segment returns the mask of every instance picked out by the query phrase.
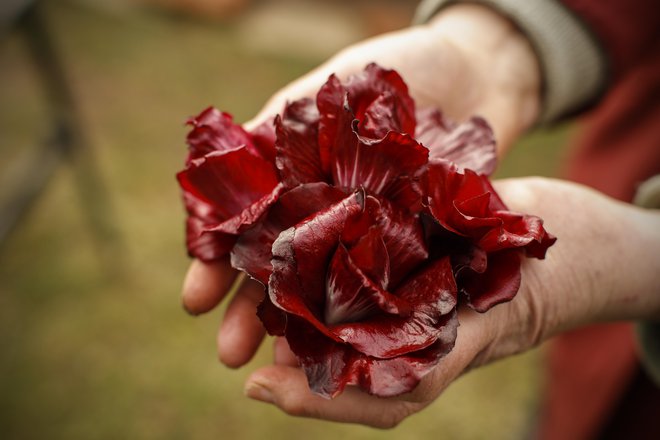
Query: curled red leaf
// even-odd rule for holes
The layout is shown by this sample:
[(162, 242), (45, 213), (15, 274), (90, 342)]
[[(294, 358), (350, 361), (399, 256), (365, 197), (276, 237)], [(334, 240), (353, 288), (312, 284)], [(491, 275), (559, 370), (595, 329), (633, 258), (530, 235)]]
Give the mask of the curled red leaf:
[(194, 127), (188, 135), (189, 153), (185, 169), (176, 175), (183, 192), (184, 205), (188, 213), (186, 224), (186, 240), (189, 254), (204, 261), (212, 261), (228, 254), (241, 232), (258, 221), (275, 201), (283, 190), (269, 156), (274, 154), (274, 146), (268, 144), (275, 141), (269, 135), (272, 130), (268, 123), (260, 124), (253, 135), (234, 123), (232, 117), (213, 108), (209, 108), (187, 122)]

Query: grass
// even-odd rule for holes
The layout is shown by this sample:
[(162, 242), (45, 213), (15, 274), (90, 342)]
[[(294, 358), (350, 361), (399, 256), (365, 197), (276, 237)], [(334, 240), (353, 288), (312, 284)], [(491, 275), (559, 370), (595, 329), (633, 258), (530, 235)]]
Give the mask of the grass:
[[(247, 120), (272, 93), (322, 60), (267, 56), (245, 50), (230, 24), (204, 24), (139, 10), (102, 12), (72, 1), (48, 2), (47, 17), (71, 81), (100, 174), (109, 189), (114, 224), (121, 234), (121, 257), (101, 259), (77, 195), (77, 182), (71, 165), (64, 164), (0, 255), (0, 436), (5, 439), (187, 439), (230, 438), (241, 439), (420, 438), (505, 439), (522, 437), (533, 417), (539, 389), (539, 354), (534, 352), (489, 366), (462, 377), (430, 408), (387, 433), (361, 427), (290, 418), (274, 408), (244, 399), (241, 386), (249, 371), (270, 361), (270, 350), (267, 345), (247, 367), (234, 372), (220, 365), (215, 358), (215, 332), (223, 310), (193, 320), (179, 306), (179, 289), (187, 264), (182, 241), (183, 215), (174, 176), (184, 157), (184, 118), (211, 104), (232, 111), (238, 120)], [(11, 36), (0, 45), (0, 130), (1, 136), (0, 171), (7, 173), (13, 160), (49, 132), (41, 96), (19, 37)], [(560, 156), (554, 146), (563, 142), (566, 129), (530, 136), (505, 163), (499, 175), (536, 174), (553, 175)]]

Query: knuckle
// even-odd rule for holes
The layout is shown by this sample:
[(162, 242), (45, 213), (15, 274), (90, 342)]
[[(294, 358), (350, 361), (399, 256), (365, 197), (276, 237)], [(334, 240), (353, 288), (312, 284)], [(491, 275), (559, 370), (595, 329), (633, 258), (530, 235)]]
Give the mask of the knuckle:
[(390, 430), (395, 428), (402, 422), (404, 418), (399, 416), (392, 416), (383, 420), (381, 424), (381, 428), (384, 429)]
[(406, 418), (412, 413), (414, 412), (414, 406), (408, 402), (397, 402), (397, 404), (392, 406), (389, 410), (381, 411), (373, 426), (382, 429), (387, 429), (387, 430), (395, 428)]
[(300, 417), (309, 415), (308, 408), (300, 400), (295, 398), (292, 396), (287, 396), (282, 399), (279, 406), (286, 413), (292, 416)]
[(419, 406), (422, 406), (434, 400), (446, 386), (445, 371), (440, 368), (435, 368), (427, 374), (411, 392), (403, 396), (403, 403), (415, 407), (408, 409), (412, 412), (417, 411)]

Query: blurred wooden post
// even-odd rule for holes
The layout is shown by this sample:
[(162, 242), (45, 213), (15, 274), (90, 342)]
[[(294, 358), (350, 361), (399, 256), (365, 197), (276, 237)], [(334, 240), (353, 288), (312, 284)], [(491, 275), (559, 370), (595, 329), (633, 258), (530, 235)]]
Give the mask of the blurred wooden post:
[(60, 163), (65, 160), (71, 164), (76, 181), (76, 188), (89, 226), (93, 234), (97, 253), (106, 267), (115, 270), (119, 261), (119, 235), (114, 221), (108, 192), (100, 176), (99, 169), (75, 104), (73, 94), (42, 14), (39, 2), (31, 2), (16, 19), (15, 26), (22, 32), (40, 79), (51, 114), (53, 127), (51, 137), (38, 148), (34, 156), (30, 160), (12, 167), (11, 180), (5, 183), (3, 198), (0, 202), (0, 246), (4, 244), (11, 233), (16, 228), (48, 184)]

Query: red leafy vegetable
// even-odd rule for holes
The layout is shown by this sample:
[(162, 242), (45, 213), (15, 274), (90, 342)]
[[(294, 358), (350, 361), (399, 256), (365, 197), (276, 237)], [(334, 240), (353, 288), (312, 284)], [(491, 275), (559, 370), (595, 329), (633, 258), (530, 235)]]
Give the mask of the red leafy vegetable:
[(495, 142), (491, 128), (478, 116), (458, 125), (435, 109), (417, 109), (400, 75), (371, 63), (364, 71), (343, 81), (332, 75), (315, 97), (289, 102), (280, 115), (249, 132), (234, 123), (229, 115), (210, 108), (188, 122), (194, 127), (188, 136), (190, 150), (185, 169), (178, 174), (187, 213), (187, 244), (190, 255), (208, 262), (231, 253), (231, 264), (263, 284), (268, 294), (256, 312), (270, 334), (285, 336), (307, 376), (310, 389), (321, 396), (334, 397), (350, 384), (377, 396), (392, 396), (410, 391), (453, 348), (458, 327), (457, 308), (463, 303), (480, 312), (514, 298), (519, 288), (521, 257), (542, 258), (556, 239), (546, 232), (539, 217), (509, 212), (486, 177), (496, 168)]

